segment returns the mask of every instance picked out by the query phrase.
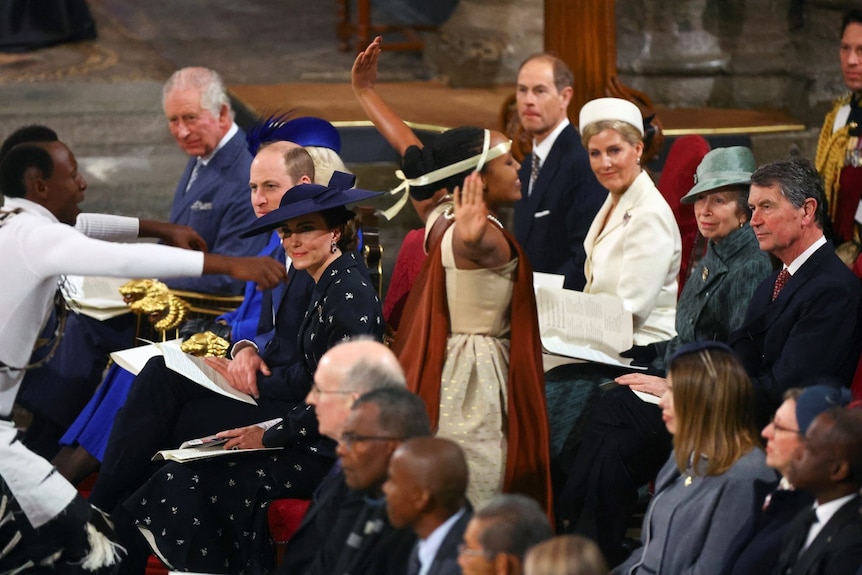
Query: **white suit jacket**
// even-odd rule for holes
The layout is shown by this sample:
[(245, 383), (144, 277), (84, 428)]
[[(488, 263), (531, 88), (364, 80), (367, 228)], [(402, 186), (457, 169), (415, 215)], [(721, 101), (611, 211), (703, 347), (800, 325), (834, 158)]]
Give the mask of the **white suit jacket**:
[(672, 211), (646, 172), (641, 172), (621, 198), (608, 219), (612, 201), (609, 194), (589, 228), (584, 244), (586, 254), (585, 271), (586, 280), (585, 293), (616, 295), (633, 314), (634, 345), (643, 345), (672, 338), (675, 334), (675, 320), (681, 250), (680, 233)]

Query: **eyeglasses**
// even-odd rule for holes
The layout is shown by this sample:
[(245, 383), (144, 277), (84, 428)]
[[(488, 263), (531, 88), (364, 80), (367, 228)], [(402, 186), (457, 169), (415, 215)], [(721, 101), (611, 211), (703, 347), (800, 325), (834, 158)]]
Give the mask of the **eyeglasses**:
[(793, 429), (783, 426), (776, 422), (774, 418), (773, 418), (770, 423), (776, 431), (788, 432), (802, 435), (799, 429)]
[(357, 442), (376, 441), (399, 441), (403, 438), (392, 436), (382, 436), (362, 435), (350, 432), (346, 432), (341, 434), (340, 442), (346, 449), (352, 449), (353, 444)]
[(457, 548), (459, 556), (460, 555), (477, 557), (481, 556), (489, 560), (494, 558), (497, 554), (497, 553), (483, 549), (474, 549), (468, 548), (465, 543), (460, 543)]
[(317, 395), (330, 394), (348, 395), (354, 393), (354, 391), (348, 390), (324, 390), (319, 387), (316, 383), (312, 383), (311, 391)]

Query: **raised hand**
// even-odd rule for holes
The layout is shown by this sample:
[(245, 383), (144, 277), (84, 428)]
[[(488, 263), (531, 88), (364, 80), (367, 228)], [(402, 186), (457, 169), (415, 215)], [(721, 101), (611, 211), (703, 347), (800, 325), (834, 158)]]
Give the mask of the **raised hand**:
[(459, 238), (468, 246), (480, 244), (487, 230), (490, 223), (487, 217), (489, 212), (484, 199), (483, 181), (479, 172), (473, 172), (464, 179), (463, 187), (454, 189), (455, 218)]
[(367, 48), (359, 53), (356, 58), (351, 73), (352, 85), (355, 93), (359, 93), (365, 90), (373, 90), (377, 78), (379, 57), (381, 50), (382, 37), (378, 36), (369, 44)]

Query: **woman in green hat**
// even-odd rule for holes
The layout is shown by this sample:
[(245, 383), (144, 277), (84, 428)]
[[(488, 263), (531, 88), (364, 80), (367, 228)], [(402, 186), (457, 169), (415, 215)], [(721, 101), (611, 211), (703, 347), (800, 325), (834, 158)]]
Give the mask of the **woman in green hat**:
[(686, 283), (677, 304), (676, 325), (677, 337), (631, 350), (636, 363), (650, 367), (646, 373), (629, 373), (615, 379), (620, 386), (605, 393), (594, 407), (584, 431), (579, 451), (556, 507), (558, 519), (569, 521), (569, 529), (595, 538), (611, 565), (624, 557), (621, 547), (629, 519), (636, 507), (639, 487), (653, 478), (671, 451), (671, 437), (666, 431), (658, 406), (636, 396), (630, 389), (659, 398), (667, 388), (665, 377), (666, 361), (680, 345), (703, 340), (725, 341), (730, 333), (741, 325), (754, 289), (773, 269), (768, 256), (761, 250), (749, 224), (748, 194), (751, 174), (757, 167), (751, 150), (745, 147), (718, 148), (708, 153), (697, 168), (694, 186), (681, 201), (693, 205), (699, 231), (708, 241), (707, 252)]

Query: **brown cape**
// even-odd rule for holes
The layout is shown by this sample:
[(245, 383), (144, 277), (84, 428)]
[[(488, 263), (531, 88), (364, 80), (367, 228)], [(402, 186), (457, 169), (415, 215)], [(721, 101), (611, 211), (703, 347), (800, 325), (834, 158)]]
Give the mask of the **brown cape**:
[[(552, 495), (549, 462), (549, 437), (541, 350), (531, 266), (517, 242), (508, 231), (502, 231), (519, 257), (511, 304), (511, 327), (508, 384), (507, 435), (508, 447), (503, 492), (524, 494), (536, 499), (552, 519)], [(405, 305), (401, 323), (392, 347), (405, 371), (408, 388), (424, 400), (433, 428), (438, 424), (442, 367), (445, 362), (450, 323), (446, 295), (445, 271), (441, 257), (442, 233), (441, 239), (436, 242), (416, 280)]]

